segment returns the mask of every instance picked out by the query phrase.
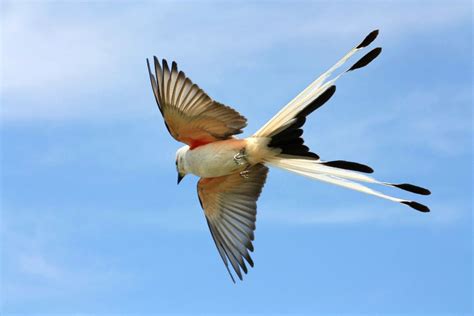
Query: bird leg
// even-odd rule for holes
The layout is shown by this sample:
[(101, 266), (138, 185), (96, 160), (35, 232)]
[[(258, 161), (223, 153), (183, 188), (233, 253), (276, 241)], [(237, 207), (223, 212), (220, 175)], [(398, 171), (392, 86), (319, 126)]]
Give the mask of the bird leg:
[(249, 167), (251, 166), (248, 166), (248, 167), (239, 173), (241, 177), (246, 179), (250, 177), (249, 176), (248, 174), (250, 173)]
[(248, 164), (247, 156), (246, 153), (245, 148), (242, 148), (233, 158), (235, 163), (238, 165), (241, 165)]

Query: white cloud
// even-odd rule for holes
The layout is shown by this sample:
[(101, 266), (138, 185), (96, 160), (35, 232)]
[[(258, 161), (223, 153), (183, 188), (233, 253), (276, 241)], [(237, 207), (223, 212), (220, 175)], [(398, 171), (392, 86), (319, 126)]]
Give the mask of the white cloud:
[[(0, 283), (2, 290), (2, 301), (7, 305), (27, 304), (31, 301), (65, 297), (72, 295), (81, 297), (85, 293), (97, 293), (108, 287), (114, 288), (130, 282), (133, 277), (127, 270), (120, 269), (111, 263), (112, 259), (104, 260), (98, 255), (78, 250), (83, 246), (89, 246), (93, 249), (93, 245), (81, 244), (85, 234), (91, 233), (91, 229), (103, 230), (108, 225), (103, 222), (98, 223), (93, 227), (88, 227), (80, 216), (71, 221), (71, 214), (60, 216), (61, 212), (38, 208), (31, 210), (5, 208), (3, 204), (0, 227), (0, 237), (2, 252), (1, 260)], [(41, 216), (33, 216), (37, 211), (41, 211)], [(115, 218), (111, 215), (109, 219)]]
[(87, 81), (89, 73), (100, 76), (99, 69), (106, 70), (108, 65), (114, 62), (114, 56), (107, 48), (107, 44), (104, 40), (103, 27), (98, 23), (94, 25), (88, 25), (86, 21), (74, 22), (55, 17), (44, 7), (38, 4), (28, 5), (24, 3), (9, 6), (3, 16), (3, 56), (5, 63), (5, 80), (2, 87), (8, 92), (12, 91), (26, 93), (30, 90), (50, 89), (59, 92), (66, 85), (71, 85), (75, 82)]
[[(380, 158), (380, 154), (384, 155), (383, 150), (389, 148), (393, 149), (391, 154), (404, 154), (406, 159), (410, 159), (411, 150), (408, 152), (403, 149), (421, 149), (429, 151), (443, 157), (452, 157), (469, 153), (470, 133), (472, 128), (471, 107), (471, 88), (467, 84), (463, 86), (446, 85), (442, 89), (418, 90), (405, 92), (396, 97), (389, 99), (374, 111), (370, 111), (370, 116), (360, 115), (358, 117), (348, 116), (334, 118), (334, 109), (330, 113), (318, 113), (318, 117), (313, 119), (317, 122), (309, 123), (305, 130), (308, 135), (324, 135), (324, 137), (316, 138), (318, 149), (330, 156), (338, 155), (347, 156), (351, 159), (358, 159), (357, 155), (362, 156), (366, 159)], [(343, 146), (333, 146), (343, 139), (347, 139)], [(343, 104), (343, 106), (354, 107), (354, 104)], [(447, 95), (450, 95), (449, 101), (445, 100)], [(310, 145), (313, 138), (308, 138)], [(337, 155), (331, 152), (337, 150)], [(329, 129), (331, 133), (324, 133)], [(324, 115), (328, 115), (327, 120)]]
[(50, 279), (54, 279), (58, 278), (61, 274), (60, 268), (51, 262), (50, 262), (41, 254), (23, 253), (18, 256), (18, 263), (19, 269), (23, 272), (34, 276), (38, 276), (42, 278)]
[[(209, 71), (208, 81), (218, 80), (222, 72), (257, 63), (259, 55), (265, 50), (283, 43), (299, 43), (297, 49), (314, 49), (321, 46), (335, 45), (345, 38), (358, 38), (373, 27), (382, 27), (385, 34), (398, 34), (446, 26), (470, 16), (462, 4), (433, 4), (429, 6), (412, 4), (408, 7), (399, 5), (367, 3), (363, 10), (357, 5), (344, 6), (342, 11), (340, 4), (312, 4), (302, 3), (298, 5), (274, 4), (223, 5), (217, 6), (211, 3), (190, 4), (150, 3), (132, 5), (124, 3), (113, 8), (99, 5), (93, 8), (80, 3), (8, 3), (3, 5), (2, 20), (2, 96), (5, 103), (2, 115), (5, 120), (42, 119), (62, 119), (111, 115), (123, 115), (135, 111), (131, 104), (125, 110), (107, 104), (97, 110), (97, 104), (91, 106), (92, 101), (108, 103), (113, 101), (107, 95), (118, 94), (131, 103), (134, 96), (142, 94), (136, 90), (137, 85), (147, 85), (143, 62), (146, 56), (155, 52), (185, 62), (187, 69), (195, 67)], [(332, 54), (329, 50), (317, 54)]]

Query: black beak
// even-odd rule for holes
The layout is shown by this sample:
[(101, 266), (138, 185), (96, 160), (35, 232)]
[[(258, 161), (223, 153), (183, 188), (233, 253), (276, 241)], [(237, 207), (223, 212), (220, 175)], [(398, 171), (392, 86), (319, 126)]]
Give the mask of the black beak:
[(183, 176), (179, 173), (178, 172), (178, 177), (177, 184), (179, 184), (184, 177), (185, 176)]

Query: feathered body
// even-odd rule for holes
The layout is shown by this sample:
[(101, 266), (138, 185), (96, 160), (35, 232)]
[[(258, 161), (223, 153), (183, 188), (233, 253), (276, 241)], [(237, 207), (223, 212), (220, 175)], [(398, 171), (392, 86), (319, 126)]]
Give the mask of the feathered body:
[(147, 61), (151, 84), (158, 107), (164, 118), (166, 127), (175, 139), (186, 144), (176, 152), (176, 165), (178, 173), (178, 183), (185, 175), (190, 173), (201, 177), (198, 183), (198, 196), (205, 214), (210, 231), (220, 255), (232, 278), (228, 263), (242, 280), (242, 272), (247, 273), (246, 261), (252, 267), (253, 262), (249, 254), (253, 249), (253, 244), (256, 216), (256, 203), (264, 185), (268, 172), (268, 166), (276, 167), (317, 180), (333, 184), (403, 204), (422, 212), (429, 212), (428, 207), (417, 202), (398, 198), (376, 191), (360, 183), (361, 182), (396, 188), (422, 195), (430, 194), (429, 190), (410, 184), (396, 184), (377, 180), (363, 173), (373, 173), (372, 168), (363, 164), (341, 160), (323, 161), (303, 143), (303, 126), (308, 115), (326, 103), (334, 94), (336, 90), (335, 81), (344, 74), (366, 66), (380, 54), (381, 48), (372, 49), (349, 68), (332, 79), (328, 80), (351, 56), (371, 44), (378, 35), (378, 31), (373, 31), (361, 42), (293, 99), (261, 128), (249, 138), (239, 139), (234, 135), (241, 133), (246, 124), (246, 119), (235, 110), (213, 100), (178, 69), (174, 61), (170, 69), (165, 59), (161, 62), (154, 58), (155, 78)]
[(265, 162), (266, 160), (277, 156), (280, 150), (267, 147), (271, 139), (266, 137), (250, 137), (244, 139), (232, 138), (227, 140), (217, 141), (191, 149), (187, 145), (177, 151), (177, 159), (182, 166), (182, 170), (186, 173), (191, 173), (200, 177), (205, 178), (218, 177), (228, 175), (237, 172), (242, 172), (254, 165)]
[(186, 173), (191, 173), (203, 178), (219, 177), (242, 171), (250, 165), (243, 159), (240, 164), (238, 160), (234, 159), (241, 151), (245, 150), (245, 140), (237, 139), (230, 139), (228, 140), (218, 141), (203, 145), (193, 149), (187, 149), (183, 154), (183, 168)]

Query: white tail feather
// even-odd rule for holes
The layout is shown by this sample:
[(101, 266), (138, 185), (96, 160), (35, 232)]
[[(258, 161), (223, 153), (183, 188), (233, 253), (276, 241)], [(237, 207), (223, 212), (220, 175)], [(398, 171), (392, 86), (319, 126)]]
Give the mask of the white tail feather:
[(368, 166), (346, 161), (334, 161), (324, 162), (320, 160), (318, 155), (310, 151), (304, 144), (302, 127), (308, 115), (328, 101), (335, 92), (334, 82), (340, 78), (343, 74), (366, 66), (379, 55), (382, 49), (377, 47), (366, 54), (345, 71), (339, 74), (332, 79), (327, 81), (334, 71), (341, 67), (347, 60), (359, 50), (367, 46), (377, 37), (378, 31), (374, 30), (359, 45), (355, 47), (333, 66), (319, 77), (291, 101), (260, 129), (253, 135), (255, 139), (266, 139), (265, 146), (279, 151), (270, 150), (268, 158), (264, 159), (264, 163), (314, 179), (333, 184), (396, 202), (402, 203), (421, 212), (429, 212), (429, 208), (417, 202), (398, 198), (381, 193), (359, 183), (363, 182), (398, 188), (410, 192), (423, 195), (430, 195), (430, 190), (407, 183), (397, 184), (380, 181), (366, 175), (361, 174), (353, 171), (366, 172), (370, 173), (374, 171)]
[(312, 162), (302, 159), (290, 159), (275, 157), (267, 159), (266, 163), (273, 166), (311, 178), (361, 192), (396, 202), (409, 202), (409, 201), (390, 196), (374, 190), (358, 183), (352, 181), (348, 181), (348, 179), (385, 185), (387, 184), (384, 183), (367, 176), (348, 171), (321, 165), (314, 161)]
[(274, 135), (276, 130), (279, 130), (282, 125), (287, 125), (288, 121), (295, 117), (295, 115), (323, 93), (331, 86), (333, 85), (335, 81), (341, 77), (346, 71), (342, 72), (333, 79), (327, 82), (325, 82), (333, 73), (333, 72), (339, 68), (352, 56), (358, 51), (366, 47), (359, 44), (351, 50), (334, 65), (321, 75), (306, 88), (301, 92), (283, 108), (278, 113), (256, 132), (253, 136), (266, 137)]
[(290, 167), (294, 167), (302, 170), (306, 172), (316, 172), (342, 178), (349, 180), (353, 180), (362, 182), (371, 183), (392, 187), (393, 187), (393, 184), (385, 182), (380, 181), (372, 177), (357, 172), (351, 171), (329, 166), (323, 165), (324, 161), (319, 160), (297, 159), (293, 158), (289, 159), (278, 156), (273, 158), (272, 162), (275, 161), (281, 162), (283, 164)]

